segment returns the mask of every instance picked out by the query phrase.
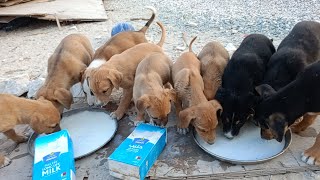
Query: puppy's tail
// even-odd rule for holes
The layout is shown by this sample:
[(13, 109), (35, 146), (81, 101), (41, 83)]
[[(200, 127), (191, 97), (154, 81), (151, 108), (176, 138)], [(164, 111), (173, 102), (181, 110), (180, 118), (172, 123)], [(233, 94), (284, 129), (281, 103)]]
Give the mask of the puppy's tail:
[(192, 49), (192, 45), (195, 40), (196, 40), (197, 36), (195, 37), (191, 40), (191, 41), (189, 45), (189, 52), (193, 52)]
[(144, 27), (139, 30), (139, 32), (143, 32), (145, 34), (147, 30), (153, 21), (154, 21), (157, 11), (154, 7), (150, 6), (146, 6), (146, 8), (151, 10), (152, 11), (152, 15), (151, 17), (145, 25)]
[(162, 31), (161, 39), (160, 40), (157, 44), (158, 46), (162, 47), (164, 43), (166, 36), (166, 31), (164, 27), (161, 22), (157, 22), (157, 23), (160, 27)]

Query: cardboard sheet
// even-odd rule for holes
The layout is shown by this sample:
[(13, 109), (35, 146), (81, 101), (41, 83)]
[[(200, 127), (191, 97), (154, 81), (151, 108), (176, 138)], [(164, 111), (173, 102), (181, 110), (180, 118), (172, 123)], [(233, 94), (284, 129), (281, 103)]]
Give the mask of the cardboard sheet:
[(54, 20), (59, 19), (59, 21), (102, 21), (107, 20), (107, 16), (103, 5), (103, 1), (95, 0), (35, 0), (28, 2), (7, 7), (0, 7), (0, 17), (4, 16), (8, 17), (23, 17), (23, 16), (39, 18), (39, 19)]

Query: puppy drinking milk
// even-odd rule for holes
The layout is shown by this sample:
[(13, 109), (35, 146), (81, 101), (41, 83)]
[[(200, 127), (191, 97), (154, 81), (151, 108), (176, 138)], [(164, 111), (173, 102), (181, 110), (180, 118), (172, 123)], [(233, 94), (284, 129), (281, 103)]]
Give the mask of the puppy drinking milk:
[[(259, 88), (268, 90), (268, 86), (270, 86), (276, 90), (276, 91), (285, 86), (294, 80), (299, 73), (305, 69), (308, 65), (320, 60), (320, 23), (313, 21), (301, 21), (295, 25), (291, 31), (283, 40), (280, 44), (276, 52), (272, 56), (268, 64), (266, 74), (263, 81), (264, 84), (259, 86), (265, 86), (265, 88)], [(307, 114), (303, 116), (302, 121), (295, 124), (291, 126), (291, 130), (296, 133), (298, 133), (304, 130), (314, 122), (317, 116), (313, 115)]]
[(79, 34), (71, 34), (64, 38), (60, 43), (54, 52), (51, 56), (48, 61), (47, 77), (44, 84), (38, 91), (36, 95), (36, 99), (42, 96), (53, 103), (60, 113), (62, 113), (64, 108), (69, 109), (73, 101), (73, 97), (69, 89), (75, 84), (81, 81), (82, 75), (86, 68), (92, 61), (93, 51), (91, 44), (89, 40), (86, 36)]
[(157, 22), (162, 30), (162, 35), (160, 40), (158, 44), (146, 43), (142, 43), (135, 46), (119, 54), (112, 56), (110, 60), (105, 63), (98, 68), (91, 71), (91, 76), (88, 81), (89, 81), (89, 86), (91, 90), (98, 100), (103, 104), (108, 104), (113, 88), (119, 89), (119, 87), (123, 88), (123, 95), (118, 106), (117, 110), (111, 113), (111, 117), (120, 120), (124, 115), (132, 99), (133, 94), (133, 90), (134, 80), (136, 69), (139, 63), (147, 56), (155, 52), (163, 53), (162, 46), (164, 42), (165, 38), (165, 30), (161, 23)]
[(172, 70), (172, 75), (175, 91), (176, 89), (177, 96), (175, 104), (176, 108), (176, 112), (178, 117), (177, 128), (178, 133), (184, 134), (188, 132), (188, 128), (191, 123), (199, 135), (203, 139), (209, 144), (213, 144), (215, 140), (215, 130), (218, 124), (217, 116), (222, 112), (222, 108), (218, 101), (214, 100), (208, 101), (203, 92), (204, 88), (203, 80), (200, 73), (200, 62), (197, 57), (192, 51), (192, 44), (196, 38), (194, 38), (190, 43), (189, 48), (189, 52), (184, 52), (177, 60), (173, 65)]
[(90, 78), (92, 69), (98, 68), (99, 67), (104, 63), (110, 59), (113, 55), (122, 53), (124, 51), (138, 44), (147, 42), (147, 40), (145, 36), (145, 34), (147, 30), (155, 18), (156, 14), (156, 9), (153, 7), (147, 6), (146, 8), (150, 9), (152, 11), (152, 15), (151, 17), (145, 25), (145, 26), (138, 31), (124, 31), (117, 34), (109, 39), (104, 45), (100, 47), (96, 50), (94, 55), (94, 59), (87, 69), (85, 71), (82, 78), (82, 85), (84, 92), (86, 95), (87, 102), (90, 106), (93, 105), (98, 105), (98, 102), (93, 94), (90, 90), (87, 79)]
[[(25, 136), (16, 134), (14, 129), (15, 125), (20, 124), (29, 124), (36, 133), (51, 133), (60, 130), (59, 121), (60, 123), (60, 113), (50, 101), (46, 100), (42, 97), (37, 100), (33, 100), (17, 97), (13, 95), (5, 94), (0, 94), (0, 117), (1, 121), (0, 126), (0, 132), (4, 133), (7, 137), (18, 143), (26, 142), (28, 138)], [(1, 168), (10, 164), (11, 160), (7, 157), (0, 155), (0, 168)]]
[(153, 53), (142, 60), (137, 67), (134, 81), (133, 92), (133, 98), (136, 108), (138, 112), (137, 121), (144, 121), (144, 112), (148, 112), (147, 113), (150, 119), (150, 123), (154, 123), (155, 125), (164, 126), (168, 123), (168, 115), (171, 110), (171, 101), (174, 101), (175, 97), (175, 93), (174, 89), (167, 89), (163, 86), (171, 81), (171, 72), (172, 62), (166, 54), (162, 53)]
[(198, 56), (198, 60), (199, 59), (201, 63), (201, 68), (200, 66), (201, 73), (204, 83), (204, 93), (207, 99), (210, 100), (214, 99), (216, 93), (218, 89), (221, 85), (222, 80), (222, 75), (229, 59), (229, 55), (227, 50), (225, 49), (221, 43), (214, 41), (206, 44), (201, 51)]

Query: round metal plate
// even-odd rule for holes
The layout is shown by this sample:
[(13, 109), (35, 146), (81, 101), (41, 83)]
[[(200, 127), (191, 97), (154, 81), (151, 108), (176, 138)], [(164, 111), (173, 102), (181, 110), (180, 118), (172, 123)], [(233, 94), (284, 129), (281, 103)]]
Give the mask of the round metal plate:
[[(195, 141), (198, 145), (201, 148), (206, 152), (216, 158), (222, 161), (227, 162), (234, 164), (244, 164), (242, 165), (249, 164), (256, 164), (268, 161), (277, 157), (284, 153), (288, 148), (291, 143), (291, 130), (289, 129), (286, 133), (284, 139), (284, 144), (282, 150), (268, 157), (261, 158), (253, 160), (251, 158), (250, 160), (236, 159), (225, 157), (223, 155), (213, 152), (208, 147), (223, 143), (225, 145), (229, 147), (233, 154), (241, 156), (243, 152), (239, 152), (239, 150), (235, 144), (236, 144), (237, 139), (242, 137), (237, 137), (232, 140), (227, 139), (223, 134), (221, 129), (217, 130), (216, 138), (216, 142), (214, 144), (210, 145), (203, 141), (197, 134), (195, 128), (193, 131), (193, 136)], [(253, 148), (253, 152), (255, 152), (254, 149), (257, 148), (249, 144), (248, 143), (247, 150)], [(244, 126), (242, 130), (242, 134), (246, 132), (246, 128)], [(259, 140), (258, 138), (261, 138), (259, 132), (256, 139)], [(221, 141), (218, 144), (217, 141)], [(257, 151), (256, 151), (256, 153), (261, 153)], [(273, 140), (271, 141), (275, 141), (277, 140)], [(241, 136), (241, 133), (240, 135), (237, 136)]]
[[(103, 109), (97, 108), (79, 108), (63, 113), (60, 125), (61, 129), (67, 129), (69, 133), (73, 143), (74, 154), (74, 158), (77, 159), (88, 155), (94, 152), (102, 147), (110, 141), (114, 136), (117, 130), (117, 121), (111, 118), (107, 112)], [(30, 155), (34, 156), (34, 145), (35, 139), (39, 136), (37, 133), (33, 133), (28, 141), (28, 151)], [(90, 118), (87, 117), (89, 114)]]

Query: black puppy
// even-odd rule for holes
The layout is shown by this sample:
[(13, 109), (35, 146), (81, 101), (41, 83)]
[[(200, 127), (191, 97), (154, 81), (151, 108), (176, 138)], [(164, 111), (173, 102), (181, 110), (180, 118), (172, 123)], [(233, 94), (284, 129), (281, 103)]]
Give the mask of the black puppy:
[(223, 108), (221, 119), (223, 126), (223, 131), (227, 138), (232, 138), (239, 134), (239, 129), (243, 126), (247, 119), (253, 118), (253, 109), (258, 98), (254, 93), (254, 88), (262, 82), (266, 70), (266, 66), (271, 56), (275, 51), (272, 41), (265, 36), (260, 34), (251, 34), (244, 39), (239, 47), (235, 52), (225, 68), (222, 78), (222, 85), (218, 90), (215, 97), (221, 104)]
[(320, 23), (312, 21), (303, 21), (296, 24), (288, 35), (283, 40), (278, 47), (277, 52), (273, 54), (267, 66), (267, 71), (263, 83), (268, 84), (276, 90), (280, 89), (295, 79), (297, 74), (303, 70), (304, 70), (307, 65), (312, 63), (320, 59)]
[[(277, 90), (285, 86), (295, 79), (298, 73), (304, 70), (306, 66), (320, 59), (320, 23), (312, 21), (304, 21), (297, 23), (289, 34), (280, 44), (276, 53), (272, 55), (267, 67), (267, 71), (263, 81), (264, 85), (261, 85), (260, 90), (266, 89), (268, 92), (268, 88), (267, 84), (276, 90)], [(306, 129), (310, 125), (314, 122), (316, 116), (308, 114), (303, 116), (303, 120), (299, 123), (291, 127), (293, 132), (298, 133)]]
[[(256, 89), (265, 99), (257, 105), (256, 110), (255, 118), (261, 128), (261, 135), (265, 140), (270, 138), (264, 136), (266, 130), (270, 130), (273, 136), (277, 141), (281, 142), (285, 133), (290, 125), (294, 123), (297, 118), (307, 113), (314, 115), (320, 113), (320, 62), (315, 62), (307, 67), (302, 73), (298, 75), (296, 79), (276, 92), (271, 86), (265, 87), (257, 87)], [(320, 134), (318, 134), (315, 145), (304, 152), (302, 160), (310, 164), (320, 164)]]

